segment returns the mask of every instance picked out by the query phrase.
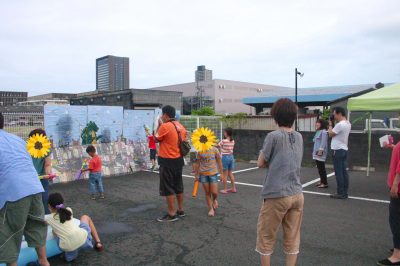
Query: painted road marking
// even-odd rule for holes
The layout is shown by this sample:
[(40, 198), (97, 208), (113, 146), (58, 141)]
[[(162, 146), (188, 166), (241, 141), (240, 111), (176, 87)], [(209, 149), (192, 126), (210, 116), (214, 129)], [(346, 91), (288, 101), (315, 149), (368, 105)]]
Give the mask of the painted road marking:
[(234, 173), (232, 174), (239, 173), (249, 171), (259, 169), (259, 167), (254, 167), (252, 168), (244, 169), (231, 172)]
[[(364, 201), (381, 203), (385, 203), (386, 204), (390, 203), (390, 202), (386, 200), (374, 199), (362, 197), (349, 196), (349, 199), (359, 200)], [(308, 194), (318, 195), (325, 196), (329, 196), (332, 194), (326, 193), (318, 192), (303, 190), (303, 193)], [(235, 184), (240, 185), (262, 188), (264, 186), (257, 184), (248, 183), (240, 182), (235, 182)], [(196, 177), (189, 175), (184, 174), (181, 176), (193, 179)], [(143, 171), (154, 173), (160, 173), (157, 171), (145, 170)], [(311, 181), (303, 185), (304, 188), (305, 186), (305, 185), (311, 182), (317, 182), (314, 180)], [(332, 173), (327, 176), (329, 177), (334, 175), (334, 173)], [(229, 183), (230, 183), (230, 181), (226, 181)]]
[[(384, 200), (375, 199), (360, 197), (349, 196), (349, 199), (353, 199), (357, 200), (373, 202), (384, 203), (390, 203), (390, 201)], [(320, 195), (325, 196), (329, 196), (332, 194), (326, 193), (317, 192), (311, 191), (303, 191), (303, 193), (310, 194)]]
[[(304, 184), (301, 186), (304, 188), (308, 186), (318, 182), (320, 179), (321, 178), (316, 178), (318, 179), (315, 179)], [(334, 171), (333, 173), (328, 174), (327, 176), (328, 178), (335, 175)]]

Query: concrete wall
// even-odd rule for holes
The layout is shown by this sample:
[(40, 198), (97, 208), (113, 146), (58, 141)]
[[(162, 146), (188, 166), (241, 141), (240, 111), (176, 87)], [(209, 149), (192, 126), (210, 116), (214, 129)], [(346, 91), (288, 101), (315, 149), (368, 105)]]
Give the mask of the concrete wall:
[[(235, 155), (237, 159), (248, 160), (256, 160), (258, 157), (259, 151), (262, 147), (263, 143), (268, 131), (254, 130), (235, 130), (234, 135), (236, 145), (235, 148)], [(350, 167), (359, 166), (364, 167), (367, 165), (368, 143), (368, 134), (352, 133), (349, 138), (349, 158), (348, 162)], [(378, 139), (382, 136), (389, 133), (380, 132), (376, 134), (372, 134), (371, 163), (371, 166), (377, 169), (386, 170), (389, 166), (391, 154), (391, 150), (381, 148)], [(304, 146), (303, 165), (313, 165), (312, 155), (313, 142), (312, 141), (314, 134), (313, 132), (301, 132), (304, 142)], [(400, 140), (400, 134), (395, 135), (391, 133), (395, 139), (395, 143)], [(332, 158), (329, 156), (327, 163), (332, 165)]]
[(172, 91), (149, 90), (147, 89), (134, 89), (133, 92), (133, 98), (132, 98), (134, 106), (144, 107), (149, 106), (155, 106), (159, 105), (163, 106), (168, 105), (174, 106), (176, 110), (180, 110), (182, 113), (182, 103), (183, 105), (182, 96), (182, 92)]

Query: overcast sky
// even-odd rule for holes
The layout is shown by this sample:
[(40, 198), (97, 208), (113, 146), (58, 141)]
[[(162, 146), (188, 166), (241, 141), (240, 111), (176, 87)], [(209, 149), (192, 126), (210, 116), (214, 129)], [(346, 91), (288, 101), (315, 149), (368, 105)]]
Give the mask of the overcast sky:
[(130, 57), (130, 88), (146, 88), (194, 81), (195, 66), (204, 64), (208, 69), (212, 69), (214, 78), (234, 80), (294, 87), (294, 67), (306, 74), (299, 82), (299, 87), (359, 84), (400, 81), (400, 1), (394, 0), (285, 1), (249, 0), (238, 1), (230, 0), (207, 0), (199, 1), (181, 0), (143, 1), (57, 0), (27, 1), (0, 1), (0, 90), (27, 91), (32, 95), (50, 92), (79, 92), (95, 90), (95, 59), (108, 54)]

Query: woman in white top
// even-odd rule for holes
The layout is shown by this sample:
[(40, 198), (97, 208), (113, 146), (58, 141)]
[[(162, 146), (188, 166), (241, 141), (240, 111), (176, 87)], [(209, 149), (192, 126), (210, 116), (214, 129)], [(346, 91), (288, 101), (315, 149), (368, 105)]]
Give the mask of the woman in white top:
[[(235, 162), (234, 158), (233, 153), (235, 142), (232, 136), (233, 136), (233, 132), (232, 128), (229, 127), (224, 130), (224, 140), (220, 141), (218, 145), (221, 150), (222, 157), (223, 171), (223, 175), (221, 178), (223, 182), (224, 188), (224, 189), (220, 191), (220, 193), (225, 194), (230, 193), (228, 192), (234, 193), (238, 192), (237, 191), (235, 184), (235, 180), (234, 176), (232, 172), (234, 170)], [(229, 176), (231, 183), (231, 189), (227, 189), (227, 177)]]
[[(69, 262), (77, 258), (80, 249), (94, 248), (99, 251), (103, 251), (103, 246), (101, 242), (96, 229), (91, 218), (85, 214), (81, 217), (79, 225), (74, 222), (72, 209), (64, 206), (64, 199), (60, 193), (54, 193), (48, 196), (48, 205), (52, 215), (46, 217), (46, 222), (52, 227), (53, 233), (57, 238), (59, 247), (64, 253), (63, 258)], [(93, 237), (95, 241), (95, 247), (92, 243)]]

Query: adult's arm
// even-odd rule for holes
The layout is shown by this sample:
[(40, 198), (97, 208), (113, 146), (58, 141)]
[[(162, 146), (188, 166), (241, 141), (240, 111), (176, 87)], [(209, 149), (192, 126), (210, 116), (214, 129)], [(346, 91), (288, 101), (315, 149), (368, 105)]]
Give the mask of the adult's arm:
[(337, 135), (334, 131), (332, 126), (331, 121), (328, 129), (328, 134), (330, 138), (331, 136), (331, 138)]
[(260, 168), (267, 168), (268, 166), (268, 164), (266, 160), (265, 159), (265, 154), (264, 156), (263, 151), (260, 151), (260, 152), (257, 162), (257, 166)]
[(400, 174), (398, 173), (397, 173), (394, 180), (393, 184), (390, 191), (390, 196), (393, 198), (397, 198), (400, 196), (398, 195), (399, 191), (398, 188), (400, 180)]
[(325, 131), (323, 131), (321, 137), (321, 146), (320, 144), (319, 150), (323, 151), (323, 149), (324, 151), (326, 147), (328, 142), (328, 133)]
[(52, 162), (50, 156), (49, 156), (45, 158), (44, 163), (44, 167), (45, 173), (46, 175), (50, 175), (52, 172)]

